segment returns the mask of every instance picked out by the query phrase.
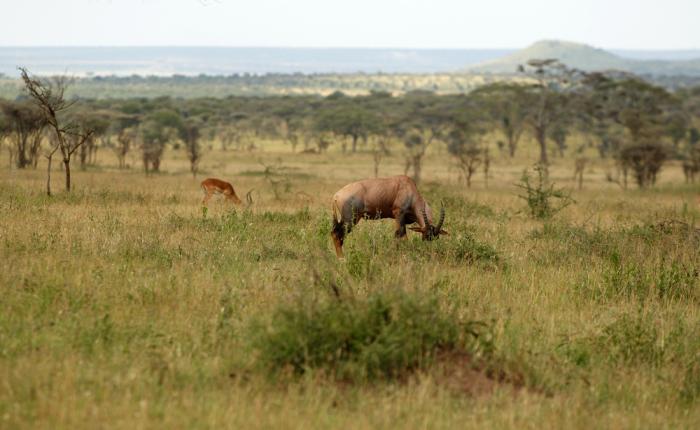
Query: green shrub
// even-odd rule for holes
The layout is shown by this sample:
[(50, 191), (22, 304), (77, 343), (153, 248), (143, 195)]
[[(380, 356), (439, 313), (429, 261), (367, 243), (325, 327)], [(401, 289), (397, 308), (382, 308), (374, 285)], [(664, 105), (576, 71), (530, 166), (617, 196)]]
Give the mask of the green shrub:
[(557, 213), (574, 202), (569, 193), (562, 189), (557, 189), (554, 184), (549, 182), (546, 177), (546, 171), (544, 167), (540, 165), (536, 165), (534, 170), (538, 173), (534, 185), (527, 169), (524, 171), (520, 181), (516, 186), (524, 190), (525, 194), (517, 196), (526, 201), (530, 215), (534, 218), (539, 219), (548, 219), (552, 217)]
[(402, 376), (413, 370), (422, 369), (429, 365), (437, 352), (448, 350), (462, 350), (477, 355), (491, 351), (490, 338), (478, 323), (461, 321), (455, 312), (442, 309), (434, 296), (399, 292), (388, 293), (382, 292), (360, 299), (325, 302), (303, 302), (282, 306), (276, 310), (268, 324), (255, 323), (253, 327), (253, 345), (264, 368), (275, 374), (285, 369), (299, 375), (312, 368), (344, 380), (363, 380), (377, 377), (390, 379)]

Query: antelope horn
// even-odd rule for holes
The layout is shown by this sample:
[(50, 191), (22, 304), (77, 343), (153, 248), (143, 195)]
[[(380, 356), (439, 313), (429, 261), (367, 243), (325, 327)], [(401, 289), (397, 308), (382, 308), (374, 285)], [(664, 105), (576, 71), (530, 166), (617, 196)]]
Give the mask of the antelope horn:
[(440, 215), (438, 223), (436, 227), (436, 231), (439, 233), (443, 224), (445, 217), (445, 210), (444, 205), (441, 205)]

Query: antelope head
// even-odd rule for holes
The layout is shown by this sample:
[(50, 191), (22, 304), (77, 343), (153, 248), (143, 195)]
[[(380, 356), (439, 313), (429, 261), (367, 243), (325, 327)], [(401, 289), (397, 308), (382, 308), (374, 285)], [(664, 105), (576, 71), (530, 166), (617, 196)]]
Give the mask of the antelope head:
[(448, 235), (448, 232), (442, 229), (445, 217), (445, 210), (444, 206), (441, 206), (439, 219), (437, 224), (433, 225), (429, 220), (427, 214), (427, 210), (424, 208), (422, 212), (423, 219), (425, 227), (424, 228), (418, 227), (411, 227), (411, 230), (416, 231), (422, 233), (422, 239), (430, 241), (439, 238), (440, 235)]

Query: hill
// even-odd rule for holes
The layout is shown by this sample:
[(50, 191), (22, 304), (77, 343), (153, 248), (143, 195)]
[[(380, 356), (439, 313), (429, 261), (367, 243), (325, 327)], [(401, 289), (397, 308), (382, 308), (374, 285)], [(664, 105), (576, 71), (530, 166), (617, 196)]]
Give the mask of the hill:
[(624, 58), (604, 50), (583, 44), (556, 40), (542, 40), (524, 49), (493, 60), (486, 61), (468, 68), (467, 71), (476, 73), (510, 74), (516, 72), (518, 66), (532, 59), (556, 58), (568, 66), (587, 71), (602, 70), (621, 70), (643, 75), (675, 75), (700, 76), (700, 58), (687, 60), (641, 60)]

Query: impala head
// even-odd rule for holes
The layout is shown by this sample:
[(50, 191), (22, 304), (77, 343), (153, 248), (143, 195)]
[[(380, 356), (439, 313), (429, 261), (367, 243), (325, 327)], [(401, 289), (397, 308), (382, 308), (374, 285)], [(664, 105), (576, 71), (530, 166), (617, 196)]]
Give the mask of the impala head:
[(227, 195), (227, 198), (231, 200), (234, 203), (240, 205), (243, 203), (234, 192), (233, 194), (229, 195)]
[(432, 224), (429, 219), (426, 208), (423, 209), (422, 214), (425, 227), (424, 228), (418, 227), (411, 227), (411, 230), (416, 231), (421, 233), (423, 240), (427, 240), (430, 241), (439, 238), (440, 235), (448, 235), (448, 232), (442, 229), (445, 217), (445, 210), (444, 206), (441, 206), (439, 219), (436, 225)]

